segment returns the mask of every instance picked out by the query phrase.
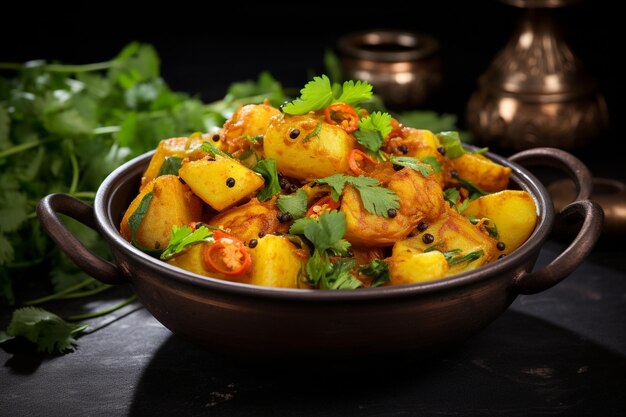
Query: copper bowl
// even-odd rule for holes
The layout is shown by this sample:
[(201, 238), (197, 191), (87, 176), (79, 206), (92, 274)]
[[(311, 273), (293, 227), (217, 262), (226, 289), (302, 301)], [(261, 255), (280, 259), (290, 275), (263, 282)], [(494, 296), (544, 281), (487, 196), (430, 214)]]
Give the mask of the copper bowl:
[[(65, 194), (51, 194), (41, 200), (37, 211), (44, 228), (67, 255), (88, 274), (108, 284), (131, 284), (143, 304), (155, 318), (177, 335), (215, 350), (255, 356), (261, 355), (334, 355), (349, 352), (350, 357), (374, 353), (426, 352), (457, 343), (482, 329), (506, 310), (518, 294), (531, 294), (550, 288), (571, 273), (591, 250), (600, 233), (602, 222), (602, 210), (587, 198), (591, 190), (591, 176), (582, 162), (566, 152), (549, 148), (538, 148), (516, 154), (508, 160), (489, 153), (485, 154), (499, 163), (512, 168), (511, 186), (530, 192), (536, 203), (539, 217), (536, 229), (524, 244), (505, 258), (475, 270), (439, 280), (417, 284), (348, 291), (334, 291), (268, 288), (208, 278), (171, 266), (140, 251), (123, 239), (118, 230), (122, 215), (137, 191), (140, 178), (152, 155), (148, 153), (128, 162), (109, 175), (98, 190), (93, 207)], [(550, 235), (555, 217), (552, 203), (544, 186), (519, 164), (549, 164), (560, 167), (574, 178), (579, 190), (577, 200), (561, 210), (560, 217), (584, 219), (577, 236), (566, 250), (546, 267), (531, 273), (542, 245)], [(58, 219), (57, 212), (65, 214), (97, 230), (108, 243), (114, 259), (111, 263), (95, 255), (83, 246)]]

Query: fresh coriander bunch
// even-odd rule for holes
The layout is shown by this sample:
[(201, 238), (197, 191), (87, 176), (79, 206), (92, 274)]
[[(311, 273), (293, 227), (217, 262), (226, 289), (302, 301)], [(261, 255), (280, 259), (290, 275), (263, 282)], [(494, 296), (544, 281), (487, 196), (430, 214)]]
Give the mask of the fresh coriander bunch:
[[(259, 102), (267, 98), (277, 106), (284, 100), (281, 85), (265, 72), (255, 81), (246, 81), (233, 84), (224, 99), (207, 105), (189, 94), (172, 91), (161, 77), (159, 58), (153, 46), (132, 42), (110, 61), (84, 65), (71, 65), (33, 61), (24, 64), (0, 62), (0, 304), (15, 304), (14, 289), (20, 277), (49, 279), (53, 292), (66, 296), (74, 291), (93, 291), (107, 287), (87, 277), (64, 257), (41, 229), (35, 214), (35, 208), (40, 198), (50, 193), (61, 192), (90, 201), (102, 180), (115, 168), (132, 157), (154, 148), (161, 139), (189, 134), (195, 131), (209, 131), (222, 124), (240, 104)], [(107, 249), (95, 232), (70, 222), (69, 227), (87, 246), (105, 257)], [(37, 269), (51, 273), (42, 275)]]

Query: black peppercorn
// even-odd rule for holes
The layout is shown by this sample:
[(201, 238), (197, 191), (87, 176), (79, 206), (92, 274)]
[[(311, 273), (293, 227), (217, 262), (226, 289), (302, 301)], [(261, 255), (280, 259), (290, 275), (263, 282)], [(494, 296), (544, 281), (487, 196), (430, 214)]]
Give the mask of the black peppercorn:
[(397, 215), (397, 210), (393, 208), (389, 208), (391, 209), (388, 209), (387, 213), (390, 218), (395, 218)]
[(234, 187), (236, 182), (234, 178), (230, 177), (226, 180), (226, 184), (229, 188), (233, 188)]
[(289, 134), (289, 137), (292, 139), (296, 139), (300, 134), (300, 130), (296, 128), (293, 128)]
[(254, 248), (256, 247), (258, 243), (257, 239), (251, 239), (248, 244), (249, 248)]
[(498, 242), (497, 243), (496, 248), (500, 251), (504, 251), (506, 248), (506, 246), (504, 242), (500, 241)]
[(266, 233), (262, 230), (261, 229), (258, 233), (258, 237), (261, 238), (263, 238), (264, 237)]
[(437, 146), (437, 150), (441, 155), (445, 155), (445, 148), (443, 146), (439, 146), (438, 148)]
[(450, 173), (451, 177), (454, 178), (458, 178), (459, 176), (458, 172), (456, 170), (452, 170)]
[(427, 233), (422, 236), (422, 240), (425, 244), (429, 244), (433, 243), (435, 239), (433, 235), (429, 233)]
[(281, 188), (282, 189), (283, 189), (287, 188), (290, 184), (288, 180), (284, 178), (282, 178), (279, 180), (279, 184)]
[(220, 138), (219, 134), (215, 134), (212, 136), (212, 140), (215, 142), (217, 142), (221, 139)]
[(428, 227), (429, 226), (427, 222), (423, 221), (421, 221), (418, 225), (417, 227), (418, 231), (422, 232), (425, 231)]
[(405, 144), (401, 144), (397, 149), (403, 154), (407, 154), (408, 152), (408, 148)]
[(403, 166), (396, 164), (394, 164), (393, 167), (394, 170), (397, 171), (398, 171), (404, 168)]

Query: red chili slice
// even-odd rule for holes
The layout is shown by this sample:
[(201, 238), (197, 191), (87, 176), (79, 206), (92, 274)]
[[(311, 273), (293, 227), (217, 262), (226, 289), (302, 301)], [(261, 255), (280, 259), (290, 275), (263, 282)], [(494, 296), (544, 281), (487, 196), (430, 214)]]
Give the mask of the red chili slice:
[(364, 152), (357, 149), (353, 149), (348, 156), (348, 163), (350, 168), (356, 175), (360, 175), (365, 174), (365, 172), (358, 163), (366, 161), (375, 164), (377, 163), (374, 159)]
[(338, 125), (348, 133), (354, 133), (358, 128), (359, 117), (354, 108), (346, 103), (336, 103), (329, 106), (325, 109), (325, 114), (326, 120), (329, 124)]
[(311, 217), (318, 216), (324, 211), (330, 211), (338, 209), (340, 205), (339, 201), (334, 201), (330, 195), (326, 195), (318, 200), (307, 210), (306, 215), (307, 217)]
[(206, 265), (219, 272), (231, 276), (235, 276), (243, 274), (249, 271), (252, 265), (252, 259), (247, 249), (242, 241), (222, 231), (214, 231), (213, 235), (215, 242), (206, 246), (203, 251), (203, 260)]

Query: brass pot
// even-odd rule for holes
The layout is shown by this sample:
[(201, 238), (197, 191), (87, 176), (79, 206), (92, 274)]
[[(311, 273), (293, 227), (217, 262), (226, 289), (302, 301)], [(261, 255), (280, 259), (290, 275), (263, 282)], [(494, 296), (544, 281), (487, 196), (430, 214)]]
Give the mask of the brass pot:
[[(581, 63), (569, 47), (547, 8), (567, 4), (563, 2), (531, 1), (506, 1), (524, 7), (530, 7), (524, 14), (511, 40), (496, 57), (486, 72), (480, 77), (478, 89), (471, 97), (468, 103), (466, 116), (468, 127), (481, 141), (495, 149), (516, 151), (541, 146), (548, 146), (568, 150), (581, 149), (599, 136), (608, 126), (608, 115), (604, 99), (597, 90), (595, 82), (584, 70)], [(545, 8), (537, 8), (543, 4)]]
[(426, 102), (439, 87), (442, 81), (442, 65), (439, 56), (439, 42), (434, 38), (425, 34), (408, 32), (378, 30), (349, 34), (340, 38), (337, 44), (341, 66), (346, 78), (367, 81), (372, 85), (387, 107), (398, 110), (419, 106)]

